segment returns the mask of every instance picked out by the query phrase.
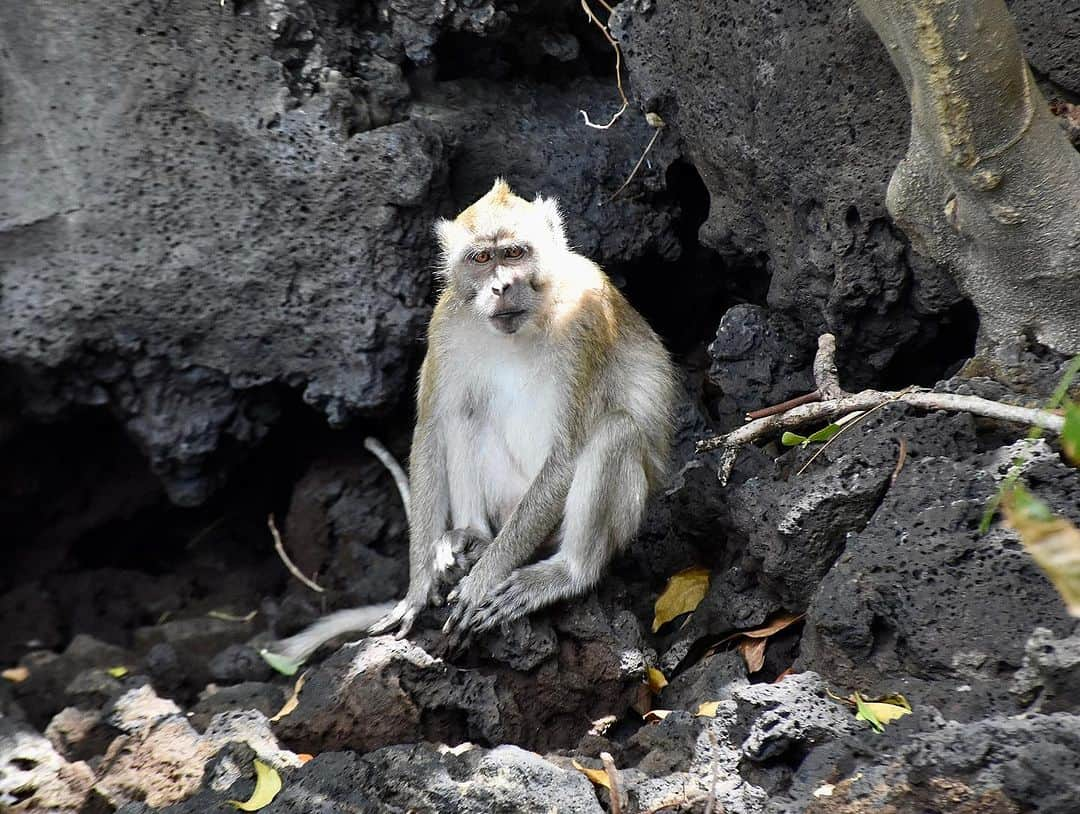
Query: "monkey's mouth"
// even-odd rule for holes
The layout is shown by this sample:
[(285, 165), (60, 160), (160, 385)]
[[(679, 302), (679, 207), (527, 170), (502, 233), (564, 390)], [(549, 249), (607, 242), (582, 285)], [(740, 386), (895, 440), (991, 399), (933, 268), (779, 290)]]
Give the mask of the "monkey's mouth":
[(522, 324), (527, 313), (526, 309), (502, 309), (492, 314), (491, 320), (499, 330), (505, 333), (514, 333)]

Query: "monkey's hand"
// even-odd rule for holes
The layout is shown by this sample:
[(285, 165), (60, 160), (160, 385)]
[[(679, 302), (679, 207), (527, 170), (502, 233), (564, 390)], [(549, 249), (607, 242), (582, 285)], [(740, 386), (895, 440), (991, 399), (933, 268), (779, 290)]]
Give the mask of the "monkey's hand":
[(483, 567), (482, 558), (473, 571), (468, 574), (447, 597), (452, 606), (450, 614), (442, 629), (445, 638), (445, 652), (449, 654), (464, 648), (470, 641), (472, 634), (476, 632), (475, 624), (476, 618), (492, 589), (501, 582), (497, 575), (488, 573)]

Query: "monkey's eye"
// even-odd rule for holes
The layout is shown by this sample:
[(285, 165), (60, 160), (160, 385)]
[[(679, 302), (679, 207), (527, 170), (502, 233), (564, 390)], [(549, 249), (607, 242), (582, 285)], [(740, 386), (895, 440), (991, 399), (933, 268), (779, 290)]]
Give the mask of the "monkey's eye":
[(482, 250), (471, 255), (472, 262), (482, 265), (488, 263), (492, 258), (492, 253), (488, 250)]
[(525, 252), (523, 247), (516, 245), (511, 245), (504, 249), (504, 256), (509, 259), (518, 259), (522, 257)]

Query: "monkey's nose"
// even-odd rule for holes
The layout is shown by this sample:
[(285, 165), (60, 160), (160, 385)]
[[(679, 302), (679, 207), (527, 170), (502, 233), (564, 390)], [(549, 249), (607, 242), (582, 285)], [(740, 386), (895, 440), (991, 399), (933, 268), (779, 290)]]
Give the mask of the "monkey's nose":
[(491, 288), (492, 292), (497, 296), (501, 296), (512, 287), (512, 282), (496, 282)]

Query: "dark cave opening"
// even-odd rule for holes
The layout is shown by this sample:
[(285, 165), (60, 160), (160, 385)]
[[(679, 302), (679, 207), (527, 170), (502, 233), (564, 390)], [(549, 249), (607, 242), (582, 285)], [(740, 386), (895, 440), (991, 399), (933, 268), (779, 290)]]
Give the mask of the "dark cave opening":
[(623, 292), (655, 329), (678, 360), (686, 361), (700, 352), (714, 336), (722, 315), (732, 305), (742, 302), (764, 304), (769, 284), (769, 275), (764, 258), (748, 255), (723, 255), (702, 245), (697, 233), (709, 215), (709, 193), (696, 168), (688, 161), (680, 158), (667, 169), (665, 191), (656, 196), (658, 203), (674, 200), (681, 208), (681, 216), (674, 229), (683, 251), (676, 261), (667, 261), (655, 255), (646, 256), (631, 263), (613, 265), (605, 270), (621, 285)]

